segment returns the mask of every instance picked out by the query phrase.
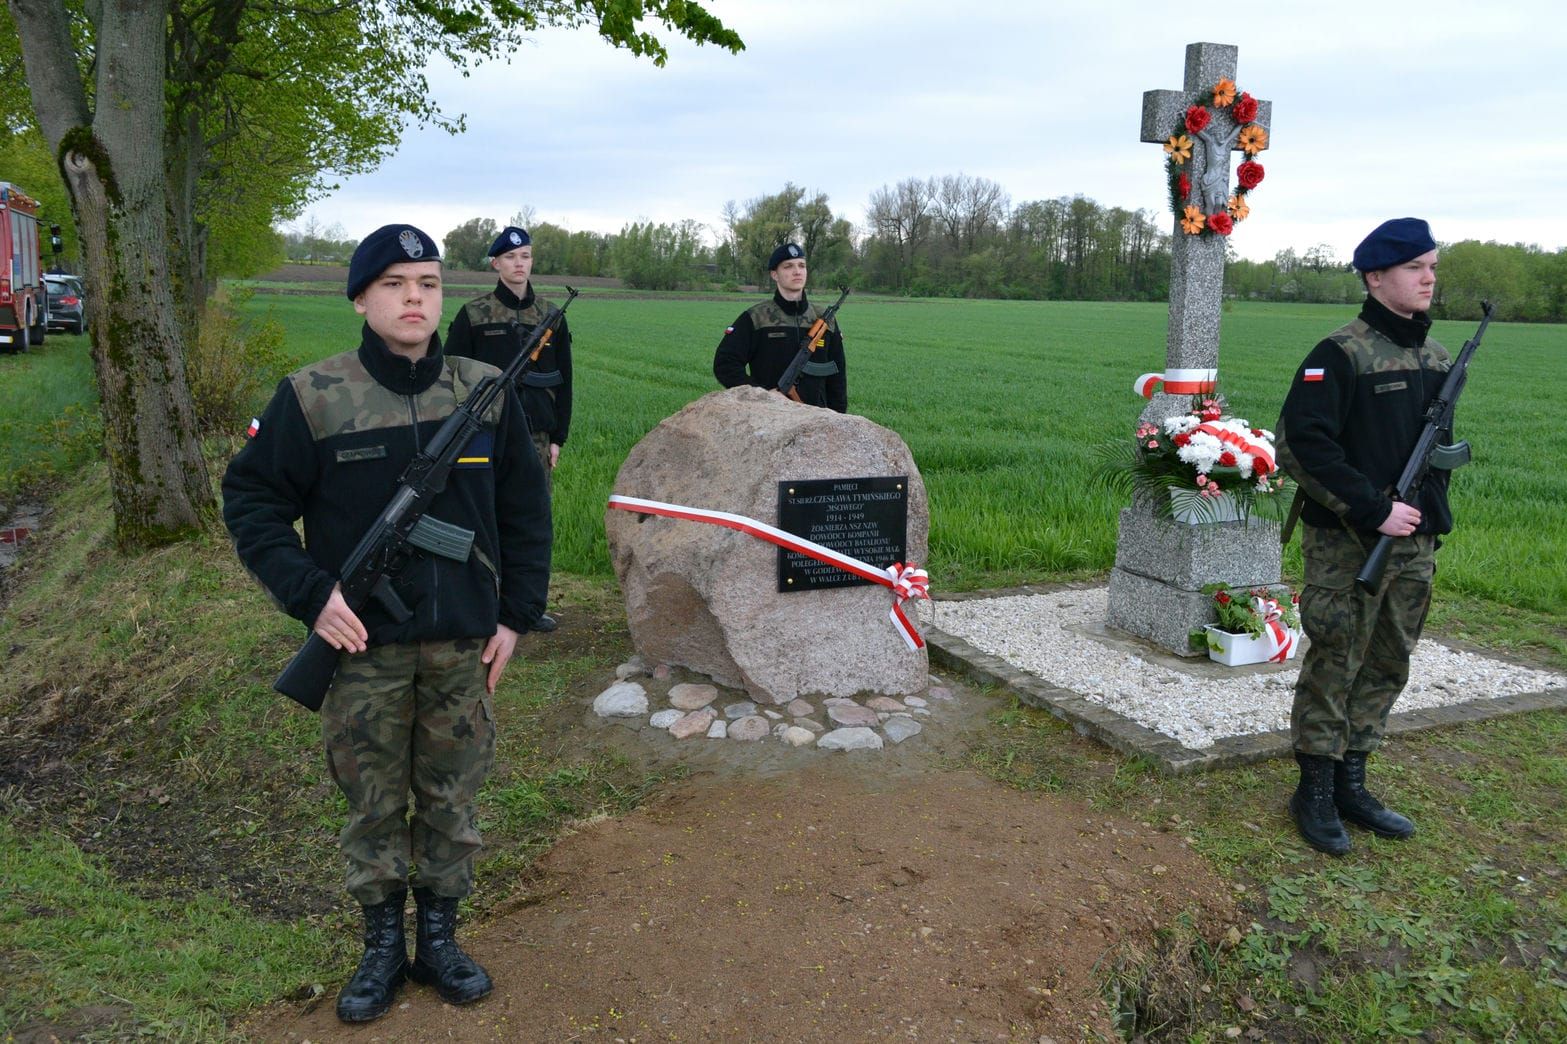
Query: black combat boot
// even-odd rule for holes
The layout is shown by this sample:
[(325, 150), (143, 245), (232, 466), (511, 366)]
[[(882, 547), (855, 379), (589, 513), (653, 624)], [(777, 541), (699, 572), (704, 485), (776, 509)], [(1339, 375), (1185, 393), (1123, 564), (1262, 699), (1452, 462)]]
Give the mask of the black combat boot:
[(451, 1004), (466, 1004), (487, 996), (494, 986), (487, 972), (461, 949), (455, 938), (459, 899), (438, 897), (425, 888), (414, 888), (417, 911), (415, 959), (408, 974), (416, 982), (434, 986), (441, 998)]
[(1366, 768), (1368, 752), (1347, 750), (1342, 761), (1336, 765), (1334, 780), (1334, 802), (1343, 820), (1365, 828), (1382, 837), (1402, 840), (1414, 835), (1415, 826), (1411, 820), (1386, 808), (1380, 801), (1365, 789)]
[(356, 972), (339, 994), (336, 1009), (338, 1017), (344, 1022), (361, 1022), (376, 1019), (387, 1012), (406, 976), (408, 967), (404, 926), (404, 908), (407, 892), (401, 889), (379, 904), (364, 907), (364, 952)]
[(1350, 839), (1340, 819), (1334, 803), (1334, 760), (1327, 756), (1311, 755), (1296, 751), (1295, 757), (1300, 767), (1300, 782), (1289, 803), (1289, 807), (1301, 835), (1313, 849), (1335, 856), (1342, 856), (1350, 850)]

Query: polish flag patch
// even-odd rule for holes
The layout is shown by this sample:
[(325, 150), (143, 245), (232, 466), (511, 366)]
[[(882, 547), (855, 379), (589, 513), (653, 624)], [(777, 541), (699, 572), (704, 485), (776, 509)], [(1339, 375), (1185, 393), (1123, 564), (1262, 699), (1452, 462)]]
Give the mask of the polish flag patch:
[(1307, 382), (1320, 382), (1324, 380), (1325, 371), (1321, 368), (1304, 368), (1302, 379)]
[(733, 333), (734, 329), (733, 325), (726, 328), (725, 333), (727, 335)]
[(247, 438), (253, 438), (258, 434), (261, 424), (259, 418), (252, 418), (246, 430)]

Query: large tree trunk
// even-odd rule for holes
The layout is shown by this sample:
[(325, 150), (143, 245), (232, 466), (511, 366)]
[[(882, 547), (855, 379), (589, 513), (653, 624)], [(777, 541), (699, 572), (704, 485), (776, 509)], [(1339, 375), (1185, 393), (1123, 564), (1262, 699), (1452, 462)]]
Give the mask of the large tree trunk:
[(63, 5), (53, 0), (8, 0), (18, 30), (40, 127), (60, 160), (84, 248), (88, 281), (99, 300), (92, 312), (92, 350), (104, 422), (118, 544), (126, 549), (151, 547), (178, 540), (199, 529), (215, 508), (186, 378), (170, 266), (163, 154), (166, 0), (106, 0), (94, 6), (96, 51), (95, 114), (89, 115)]

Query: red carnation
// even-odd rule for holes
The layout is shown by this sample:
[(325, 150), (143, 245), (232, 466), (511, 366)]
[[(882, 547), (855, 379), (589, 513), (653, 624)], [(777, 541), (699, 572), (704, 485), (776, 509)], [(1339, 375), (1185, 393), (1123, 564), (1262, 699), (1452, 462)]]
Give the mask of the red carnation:
[(1226, 605), (1230, 603), (1231, 599), (1229, 595), (1224, 591), (1216, 592), (1215, 599), (1220, 605)]
[(1179, 175), (1178, 186), (1179, 197), (1183, 200), (1189, 198), (1191, 187), (1189, 175), (1183, 172)]
[(1199, 414), (1200, 418), (1204, 421), (1217, 421), (1222, 415), (1221, 407), (1217, 404), (1212, 404), (1203, 407)]
[(1211, 120), (1211, 113), (1206, 107), (1199, 105), (1193, 105), (1186, 109), (1185, 122), (1186, 129), (1193, 134), (1199, 133), (1207, 127)]
[(1259, 104), (1256, 99), (1248, 93), (1243, 92), (1233, 105), (1231, 113), (1237, 124), (1245, 124), (1254, 120), (1258, 114)]
[(1221, 466), (1228, 467), (1233, 467), (1237, 463), (1235, 455), (1232, 452), (1226, 451), (1220, 455), (1218, 462)]
[(1240, 187), (1248, 191), (1256, 187), (1263, 180), (1265, 172), (1262, 165), (1253, 161), (1247, 161), (1240, 164), (1237, 170), (1237, 180)]
[(1272, 466), (1264, 459), (1260, 457), (1255, 457), (1253, 463), (1253, 473), (1259, 477), (1265, 476), (1273, 470)]
[(1222, 235), (1229, 235), (1233, 230), (1233, 220), (1227, 212), (1221, 211), (1207, 216), (1207, 227), (1217, 234)]
[(1176, 434), (1172, 440), (1177, 447), (1185, 447), (1190, 441), (1190, 436), (1187, 434), (1181, 433), (1183, 434)]

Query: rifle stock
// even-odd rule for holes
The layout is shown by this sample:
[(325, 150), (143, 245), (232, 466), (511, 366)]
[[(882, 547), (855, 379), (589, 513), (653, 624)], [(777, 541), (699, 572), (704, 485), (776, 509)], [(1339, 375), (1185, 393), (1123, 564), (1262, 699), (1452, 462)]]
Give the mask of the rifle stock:
[[(1447, 375), (1442, 387), (1428, 409), (1426, 424), (1397, 482), (1391, 492), (1394, 500), (1412, 504), (1432, 464), (1447, 470), (1469, 460), (1468, 445), (1441, 447), (1440, 435), (1451, 432), (1456, 403), (1466, 384), (1468, 366), (1484, 335), (1494, 309), (1490, 301), (1482, 301), (1483, 316), (1476, 334), (1465, 343)], [(1381, 533), (1354, 581), (1365, 592), (1374, 593), (1379, 589), (1390, 555), (1394, 538)]]
[[(423, 527), (423, 537), (414, 536), (434, 496), (444, 489), (450, 470), (498, 396), (527, 370), (579, 292), (569, 287), (566, 304), (551, 310), (498, 377), (486, 377), (443, 423), (421, 452), (409, 462), (392, 497), (344, 563), (339, 584), (345, 603), (357, 614), (373, 597), (382, 601), (395, 618), (407, 619), (408, 613), (388, 581), (413, 553), (412, 549), (438, 547), (433, 553), (453, 554), (466, 545), (460, 538), (469, 531), (443, 523)], [(272, 685), (274, 689), (312, 711), (319, 711), (333, 679), (342, 654), (313, 631)]]

